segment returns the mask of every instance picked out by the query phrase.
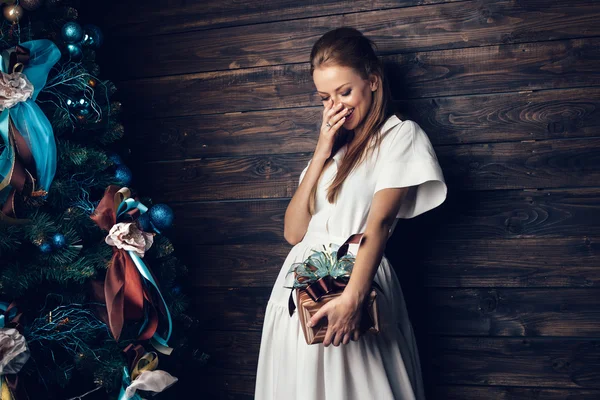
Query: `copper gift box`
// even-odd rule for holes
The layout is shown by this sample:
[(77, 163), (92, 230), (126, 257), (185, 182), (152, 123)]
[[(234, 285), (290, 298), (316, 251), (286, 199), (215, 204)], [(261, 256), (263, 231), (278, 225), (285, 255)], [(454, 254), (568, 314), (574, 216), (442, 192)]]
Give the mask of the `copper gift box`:
[[(322, 318), (316, 326), (308, 327), (306, 324), (309, 320), (323, 305), (342, 294), (342, 291), (326, 294), (320, 297), (318, 302), (313, 301), (306, 290), (296, 289), (296, 299), (298, 315), (307, 344), (315, 344), (323, 342), (327, 331), (327, 317)], [(379, 319), (377, 303), (376, 299), (377, 295), (376, 291), (373, 289), (363, 305), (363, 311), (360, 330), (361, 334), (366, 332), (377, 334), (379, 331)]]

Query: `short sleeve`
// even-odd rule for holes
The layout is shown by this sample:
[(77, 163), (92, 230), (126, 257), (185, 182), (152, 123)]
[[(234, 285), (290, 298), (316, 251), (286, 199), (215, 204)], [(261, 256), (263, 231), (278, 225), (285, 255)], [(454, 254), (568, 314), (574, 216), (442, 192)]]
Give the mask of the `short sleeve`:
[(443, 174), (433, 147), (426, 133), (415, 121), (405, 120), (391, 129), (382, 142), (376, 168), (377, 174), (374, 193), (382, 189), (389, 188), (413, 187), (408, 193), (397, 214), (396, 218), (402, 218), (407, 219), (415, 217), (440, 205), (446, 200), (447, 188)]
[(301, 173), (300, 175), (298, 187), (300, 185), (309, 167), (312, 160), (312, 158), (308, 161), (307, 165)]

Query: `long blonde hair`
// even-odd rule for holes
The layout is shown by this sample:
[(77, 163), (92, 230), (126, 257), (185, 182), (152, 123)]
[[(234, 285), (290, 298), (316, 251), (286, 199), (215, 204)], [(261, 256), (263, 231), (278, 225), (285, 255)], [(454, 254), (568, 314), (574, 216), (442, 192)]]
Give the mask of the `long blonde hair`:
[[(312, 76), (316, 68), (331, 66), (350, 67), (365, 80), (369, 79), (369, 74), (374, 74), (379, 78), (380, 86), (374, 91), (371, 106), (365, 118), (361, 132), (361, 136), (355, 138), (355, 133), (344, 128), (340, 127), (331, 155), (327, 160), (316, 183), (312, 188), (309, 200), (309, 212), (314, 215), (318, 181), (320, 180), (326, 167), (333, 161), (333, 156), (344, 144), (349, 143), (346, 154), (339, 167), (336, 176), (327, 190), (327, 200), (331, 203), (336, 202), (343, 183), (349, 174), (366, 158), (368, 150), (378, 148), (381, 139), (378, 133), (381, 127), (389, 117), (393, 114), (390, 88), (387, 81), (384, 77), (384, 66), (375, 53), (376, 44), (356, 29), (349, 27), (340, 27), (324, 34), (313, 46), (310, 57), (310, 72)], [(375, 136), (375, 146), (369, 146)]]

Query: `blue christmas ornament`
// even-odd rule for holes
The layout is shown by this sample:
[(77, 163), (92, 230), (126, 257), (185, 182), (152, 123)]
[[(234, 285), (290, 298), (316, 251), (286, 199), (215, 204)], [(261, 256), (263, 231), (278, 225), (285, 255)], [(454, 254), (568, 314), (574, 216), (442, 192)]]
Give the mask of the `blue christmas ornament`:
[(90, 111), (90, 103), (87, 99), (82, 97), (78, 101), (75, 105), (77, 111), (79, 115), (88, 115)]
[(80, 45), (75, 43), (69, 43), (67, 46), (67, 50), (71, 61), (76, 62), (80, 62), (83, 57), (83, 53), (82, 49)]
[(64, 247), (67, 243), (66, 239), (64, 235), (60, 233), (56, 233), (52, 238), (52, 243), (55, 248), (60, 248)]
[(42, 253), (49, 253), (52, 251), (52, 247), (50, 243), (48, 242), (43, 242), (39, 247), (39, 248)]
[(121, 164), (116, 167), (115, 174), (115, 179), (119, 182), (126, 186), (130, 184), (132, 180), (132, 173), (130, 169), (126, 166), (123, 164)]
[(173, 222), (174, 216), (173, 212), (171, 208), (165, 204), (156, 204), (149, 209), (148, 214), (150, 214), (150, 219), (152, 223), (156, 228), (160, 230), (165, 229), (171, 227)]
[(82, 43), (81, 41), (82, 46), (87, 47), (97, 48), (101, 46), (103, 42), (103, 35), (101, 30), (98, 26), (91, 24), (86, 24), (83, 28), (84, 31)]
[(84, 31), (80, 24), (73, 21), (71, 21), (64, 24), (61, 30), (63, 40), (67, 43), (78, 43), (83, 39), (84, 35)]
[(143, 214), (141, 214), (138, 218), (138, 222), (141, 228), (144, 232), (151, 232), (154, 230), (151, 224), (150, 217), (148, 212), (147, 212)]
[(110, 161), (111, 160), (115, 165), (119, 165), (123, 164), (123, 160), (122, 159), (118, 154), (113, 152), (109, 152), (107, 155)]
[(181, 288), (180, 286), (176, 286), (172, 288), (172, 293), (177, 294), (179, 294), (181, 292)]

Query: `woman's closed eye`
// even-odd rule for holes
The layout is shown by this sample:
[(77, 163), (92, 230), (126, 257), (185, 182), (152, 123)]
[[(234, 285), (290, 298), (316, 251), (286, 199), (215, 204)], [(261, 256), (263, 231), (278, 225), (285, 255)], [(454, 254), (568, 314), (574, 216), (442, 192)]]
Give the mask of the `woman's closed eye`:
[[(346, 96), (350, 95), (351, 91), (352, 90), (348, 90), (347, 92), (342, 94), (342, 96)], [(325, 98), (322, 98), (322, 101), (328, 101), (329, 99), (329, 97)]]

